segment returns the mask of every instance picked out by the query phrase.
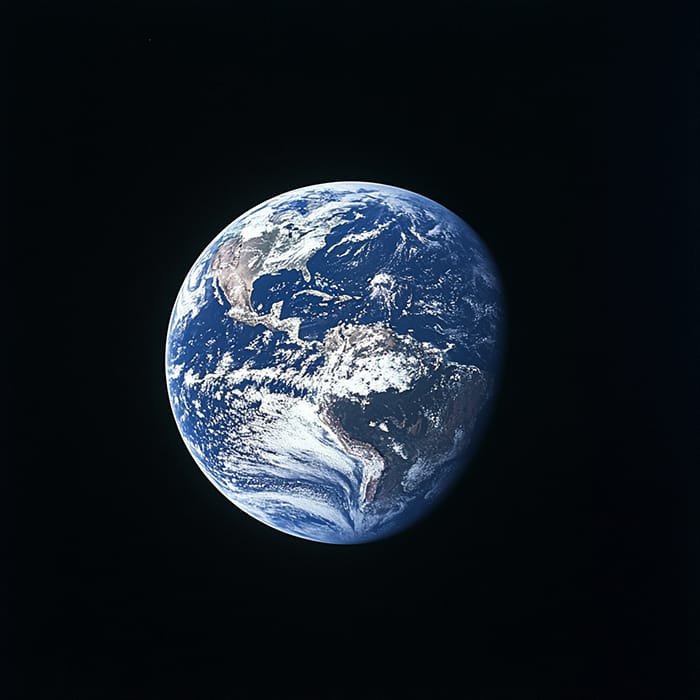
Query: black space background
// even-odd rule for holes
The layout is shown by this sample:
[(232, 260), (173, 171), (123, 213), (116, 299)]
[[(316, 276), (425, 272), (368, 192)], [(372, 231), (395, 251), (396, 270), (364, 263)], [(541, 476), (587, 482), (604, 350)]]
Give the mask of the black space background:
[[(697, 341), (697, 220), (698, 166), (697, 35), (689, 18), (642, 10), (612, 12), (589, 3), (500, 2), (459, 5), (316, 4), (197, 10), (143, 9), (126, 16), (115, 6), (28, 10), (9, 24), (9, 220), (4, 299), (14, 323), (5, 332), (4, 382), (8, 415), (8, 538), (10, 694), (25, 698), (406, 697), (601, 698), (691, 698), (688, 671), (690, 583), (698, 538), (688, 536), (697, 384), (692, 347)], [(190, 264), (218, 231), (250, 206), (295, 186), (340, 179), (381, 181), (423, 193), (457, 212), (481, 234), (501, 268), (509, 307), (508, 351), (500, 397), (489, 429), (470, 468), (443, 506), (420, 525), (390, 540), (357, 547), (326, 546), (291, 538), (254, 522), (216, 493), (189, 457), (170, 413), (163, 375), (163, 345), (170, 308)]]

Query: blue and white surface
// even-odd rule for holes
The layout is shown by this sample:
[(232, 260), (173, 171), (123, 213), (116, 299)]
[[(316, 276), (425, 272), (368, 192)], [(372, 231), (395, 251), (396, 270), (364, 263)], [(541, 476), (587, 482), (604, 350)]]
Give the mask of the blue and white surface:
[(239, 217), (216, 237), (197, 260), (182, 285), (171, 316), (166, 343), (166, 377), (172, 409), (185, 444), (204, 473), (227, 498), (252, 517), (289, 534), (326, 543), (356, 543), (377, 539), (401, 530), (428, 511), (465, 465), (487, 412), (498, 376), (503, 322), (502, 295), (496, 270), (482, 242), (460, 218), (431, 200), (400, 188), (361, 182), (336, 182), (301, 188), (270, 199)]

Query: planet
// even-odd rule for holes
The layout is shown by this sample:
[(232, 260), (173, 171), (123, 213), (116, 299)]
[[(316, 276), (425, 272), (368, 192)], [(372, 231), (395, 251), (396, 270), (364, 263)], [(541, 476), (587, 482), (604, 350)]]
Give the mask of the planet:
[(175, 300), (167, 331), (165, 366), (168, 395), (178, 429), (192, 457), (215, 487), (243, 512), (284, 533), (325, 544), (360, 544), (393, 535), (418, 522), (435, 508), (468, 464), (489, 417), (499, 380), (503, 344), (504, 302), (498, 273), (486, 246), (462, 219), (431, 199), (395, 186), (364, 182), (334, 182), (303, 187), (272, 198), (242, 214), (216, 236), (192, 266)]

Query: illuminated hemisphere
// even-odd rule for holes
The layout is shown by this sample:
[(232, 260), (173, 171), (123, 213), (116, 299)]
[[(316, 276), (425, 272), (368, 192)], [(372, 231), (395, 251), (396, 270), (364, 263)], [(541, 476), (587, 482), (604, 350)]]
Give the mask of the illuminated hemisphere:
[(431, 509), (466, 464), (488, 414), (500, 367), (503, 313), (500, 283), (486, 248), (468, 225), (444, 207), (418, 194), (385, 185), (357, 182), (337, 182), (306, 187), (277, 196), (248, 211), (219, 233), (194, 264), (177, 296), (167, 332), (166, 379), (172, 410), (185, 444), (207, 478), (232, 502), (254, 518), (291, 535), (327, 543), (355, 543), (374, 540), (404, 529)]

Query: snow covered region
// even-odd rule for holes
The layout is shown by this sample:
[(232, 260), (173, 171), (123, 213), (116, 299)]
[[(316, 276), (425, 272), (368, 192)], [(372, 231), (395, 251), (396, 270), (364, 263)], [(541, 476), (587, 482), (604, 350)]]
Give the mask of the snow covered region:
[(465, 465), (491, 401), (498, 374), (501, 349), (502, 302), (497, 273), (483, 244), (468, 226), (445, 208), (415, 193), (383, 185), (350, 182), (312, 186), (280, 195), (243, 214), (212, 241), (186, 277), (173, 308), (166, 344), (166, 376), (173, 413), (185, 443), (202, 471), (227, 498), (253, 517), (288, 534), (328, 543), (356, 543), (380, 538), (403, 529), (426, 513)]

